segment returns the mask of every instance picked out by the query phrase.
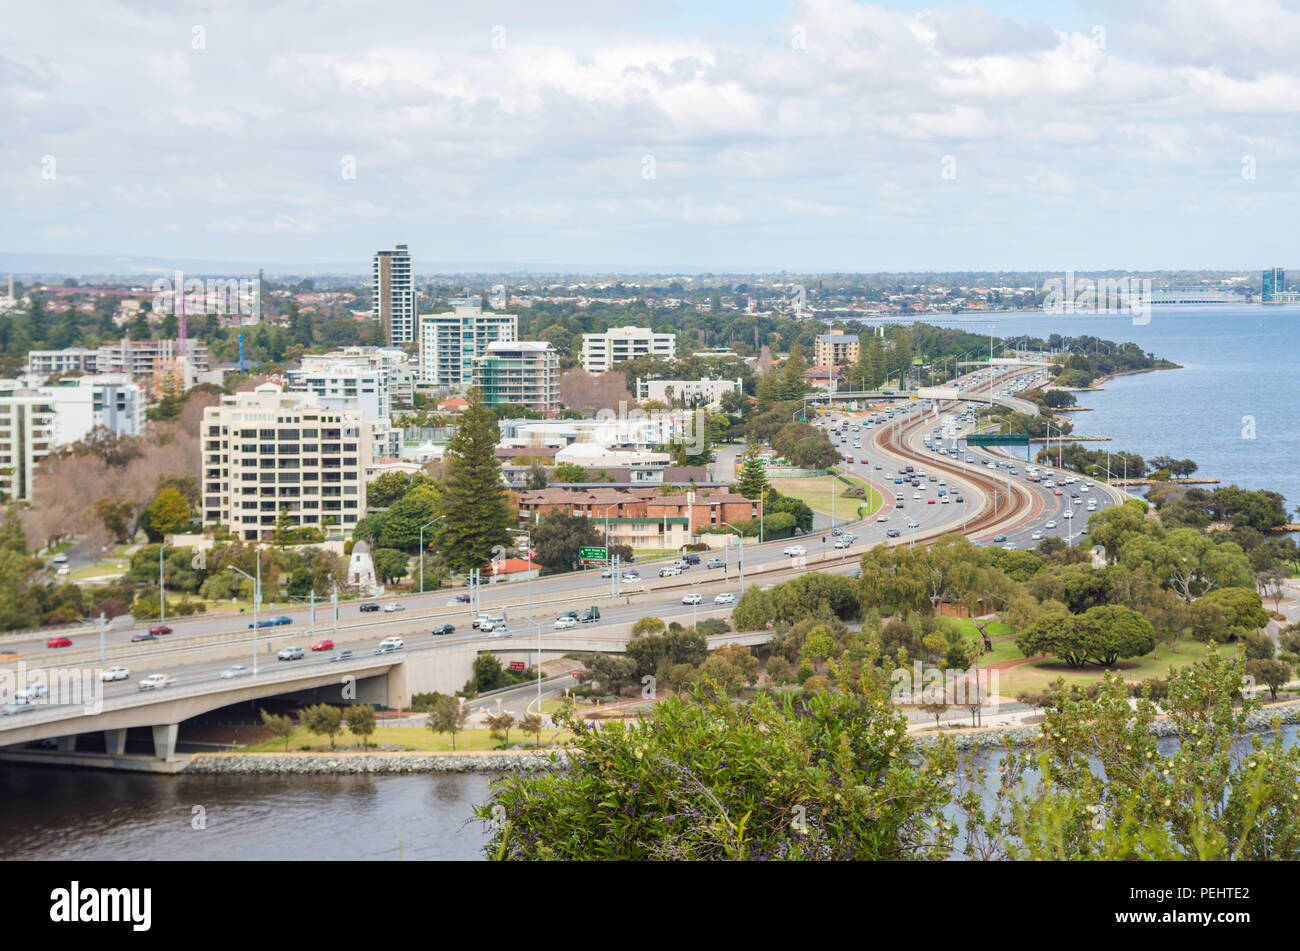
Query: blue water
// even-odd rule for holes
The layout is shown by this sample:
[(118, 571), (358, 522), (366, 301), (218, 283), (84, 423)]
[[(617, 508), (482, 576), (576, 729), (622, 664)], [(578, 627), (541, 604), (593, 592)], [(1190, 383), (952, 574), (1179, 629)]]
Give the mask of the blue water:
[(1112, 440), (1089, 448), (1124, 449), (1146, 457), (1162, 455), (1193, 459), (1200, 465), (1197, 474), (1249, 489), (1272, 489), (1286, 496), (1291, 510), (1300, 505), (1300, 452), (1300, 377), (1292, 361), (1300, 325), (1300, 307), (1266, 307), (1259, 305), (1153, 306), (1148, 324), (1133, 325), (1131, 316), (1077, 316), (1034, 313), (994, 315), (969, 323), (934, 322), (981, 332), (1011, 338), (1026, 334), (1046, 339), (1053, 332), (1066, 336), (1089, 334), (1119, 343), (1132, 341), (1150, 353), (1182, 365), (1183, 369), (1122, 376), (1106, 383), (1102, 391), (1078, 393), (1079, 404), (1094, 410), (1073, 415), (1075, 435), (1109, 435)]

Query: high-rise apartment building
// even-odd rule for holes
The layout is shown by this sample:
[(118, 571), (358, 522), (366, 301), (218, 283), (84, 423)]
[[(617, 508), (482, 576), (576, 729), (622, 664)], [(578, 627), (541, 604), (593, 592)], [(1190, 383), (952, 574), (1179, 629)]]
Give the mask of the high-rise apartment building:
[(1280, 267), (1272, 267), (1264, 271), (1262, 277), (1262, 284), (1261, 303), (1271, 303), (1276, 301), (1279, 295), (1286, 291), (1285, 270)]
[(373, 317), (381, 322), (384, 330), (384, 340), (395, 346), (415, 340), (417, 331), (417, 301), (412, 272), (411, 259), (405, 244), (399, 244), (394, 249), (377, 251), (373, 260), (372, 273)]
[(652, 357), (668, 360), (675, 359), (675, 333), (656, 333), (649, 329), (630, 325), (611, 329), (602, 334), (583, 334), (582, 361), (583, 369), (590, 373), (602, 373), (619, 363), (642, 357)]
[(860, 345), (859, 336), (855, 334), (826, 334), (815, 336), (813, 366), (826, 367), (843, 366), (857, 363), (860, 355)]
[(269, 539), (283, 510), (292, 524), (315, 527), (335, 526), (349, 531), (364, 512), (365, 474), (371, 463), (370, 429), (359, 409), (328, 409), (311, 393), (285, 393), (278, 385), (267, 383), (251, 391), (224, 396), (220, 405), (205, 409), (201, 433), (202, 455), (203, 523), (225, 525), (242, 540)]
[(54, 445), (55, 410), (48, 396), (36, 390), (25, 388), (16, 380), (0, 380), (0, 496), (6, 501), (31, 501), (36, 467)]
[(474, 359), (484, 356), (492, 343), (517, 341), (518, 323), (516, 315), (482, 310), (480, 298), (450, 300), (451, 312), (421, 316), (420, 321), (420, 377), (423, 385), (461, 389), (473, 385)]
[(145, 428), (147, 399), (145, 389), (125, 374), (88, 376), (65, 380), (59, 384), (39, 387), (38, 392), (46, 397), (55, 413), (52, 435), (54, 444), (61, 445), (81, 440), (94, 428), (103, 427), (120, 436), (134, 436), (142, 434)]
[(554, 347), (548, 342), (529, 341), (509, 342), (499, 341), (489, 344), (484, 355), (475, 359), (473, 366), (473, 385), (482, 390), (484, 402), (488, 405), (509, 404), (522, 406), (551, 416), (559, 410), (559, 359)]

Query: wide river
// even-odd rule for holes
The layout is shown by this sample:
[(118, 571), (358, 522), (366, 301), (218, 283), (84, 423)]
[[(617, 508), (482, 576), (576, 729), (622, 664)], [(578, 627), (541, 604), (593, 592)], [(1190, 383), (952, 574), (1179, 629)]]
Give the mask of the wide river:
[[(486, 834), (481, 825), (469, 822), (471, 806), (487, 798), (489, 779), (479, 775), (347, 777), (169, 777), (81, 770), (0, 766), (0, 857), (55, 859), (478, 859)], [(1119, 342), (1132, 341), (1183, 366), (1182, 370), (1124, 376), (1106, 384), (1104, 391), (1081, 394), (1081, 403), (1094, 411), (1076, 414), (1076, 433), (1112, 436), (1108, 446), (1142, 454), (1195, 459), (1203, 475), (1250, 488), (1272, 488), (1285, 494), (1292, 508), (1300, 504), (1300, 456), (1294, 451), (1300, 432), (1300, 376), (1290, 364), (1300, 323), (1300, 308), (1244, 306), (1154, 307), (1148, 324), (1133, 324), (1130, 316), (1060, 316), (1035, 313), (989, 316), (961, 326), (1006, 337), (1090, 334)]]

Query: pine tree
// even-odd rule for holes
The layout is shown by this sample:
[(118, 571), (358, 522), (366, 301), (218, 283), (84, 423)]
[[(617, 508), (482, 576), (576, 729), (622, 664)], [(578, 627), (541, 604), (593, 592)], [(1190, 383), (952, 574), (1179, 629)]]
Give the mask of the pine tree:
[(749, 499), (756, 499), (762, 496), (767, 486), (763, 463), (757, 452), (757, 447), (751, 443), (744, 455), (741, 470), (733, 490)]
[(496, 416), (482, 401), (481, 391), (476, 388), (468, 394), (469, 406), (462, 415), (456, 434), (449, 443), (446, 455), (446, 474), (436, 538), (446, 564), (455, 571), (464, 571), (481, 566), (491, 560), (496, 546), (509, 544), (510, 510), (500, 476), (500, 465), (494, 454), (499, 433)]

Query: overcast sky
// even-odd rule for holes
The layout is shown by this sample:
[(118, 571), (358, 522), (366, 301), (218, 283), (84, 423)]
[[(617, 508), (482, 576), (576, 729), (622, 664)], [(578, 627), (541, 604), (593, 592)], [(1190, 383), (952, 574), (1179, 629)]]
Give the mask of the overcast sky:
[(864, 3), (836, 0), (675, 3), (664, 0), (478, 0), (474, 2), (146, 2), (9, 0), (0, 24), (0, 252), (141, 255), (367, 265), (373, 250), (405, 241), (417, 262), (541, 262), (575, 268), (779, 268), (829, 270), (1261, 267), (1289, 261), (1300, 195), (1300, 5), (1257, 0), (1050, 0), (1040, 3)]

